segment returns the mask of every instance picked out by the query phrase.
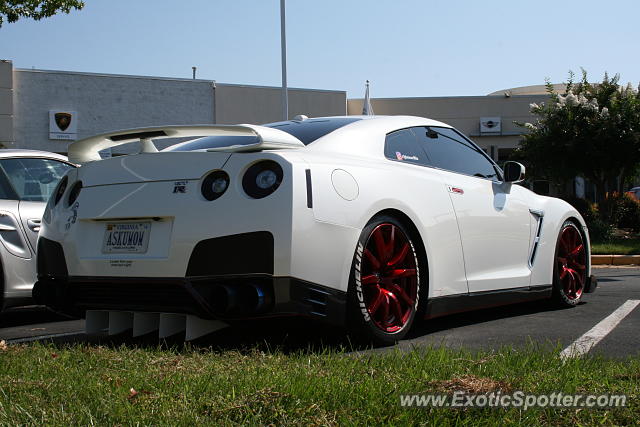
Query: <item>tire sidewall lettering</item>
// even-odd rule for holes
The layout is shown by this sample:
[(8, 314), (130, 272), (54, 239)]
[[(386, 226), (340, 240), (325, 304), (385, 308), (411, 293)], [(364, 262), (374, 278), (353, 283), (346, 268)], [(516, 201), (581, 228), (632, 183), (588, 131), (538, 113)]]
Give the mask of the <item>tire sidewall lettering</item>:
[(358, 302), (359, 308), (365, 322), (370, 322), (371, 318), (365, 304), (364, 299), (362, 288), (361, 275), (362, 257), (364, 249), (363, 243), (359, 241), (358, 246), (356, 251), (355, 274), (356, 295)]

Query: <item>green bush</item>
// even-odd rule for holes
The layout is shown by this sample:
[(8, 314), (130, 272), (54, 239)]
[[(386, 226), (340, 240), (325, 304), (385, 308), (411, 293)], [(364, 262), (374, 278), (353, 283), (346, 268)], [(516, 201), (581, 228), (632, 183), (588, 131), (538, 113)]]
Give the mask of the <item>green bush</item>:
[(592, 242), (608, 242), (612, 240), (613, 236), (614, 227), (610, 224), (606, 222), (599, 218), (597, 218), (587, 223), (590, 238)]
[(640, 231), (640, 203), (626, 194), (613, 193), (608, 195), (603, 201), (599, 203), (598, 208), (602, 220), (616, 227), (631, 229), (634, 231)]
[[(587, 224), (589, 230), (589, 234), (592, 241), (603, 242), (607, 242), (611, 240), (613, 236), (614, 226), (608, 221), (603, 219), (597, 205), (583, 198), (571, 197), (564, 198), (564, 200), (573, 206), (582, 216)], [(608, 205), (606, 208), (609, 209)]]
[(582, 216), (587, 223), (589, 223), (599, 218), (599, 214), (596, 206), (588, 200), (583, 198), (573, 197), (565, 197), (564, 200), (568, 203), (572, 205)]

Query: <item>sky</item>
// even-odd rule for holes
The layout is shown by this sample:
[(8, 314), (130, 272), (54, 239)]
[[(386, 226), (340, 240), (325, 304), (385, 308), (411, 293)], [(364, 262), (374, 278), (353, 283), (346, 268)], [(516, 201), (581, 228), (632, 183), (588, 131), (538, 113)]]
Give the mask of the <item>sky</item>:
[[(363, 98), (365, 80), (371, 80), (371, 98), (484, 95), (502, 89), (544, 83), (546, 77), (555, 82), (565, 81), (570, 69), (579, 75), (581, 67), (587, 70), (591, 81), (601, 80), (605, 71), (621, 74), (621, 82), (640, 83), (640, 1), (636, 0), (535, 0), (448, 0), (286, 0), (288, 87), (345, 90), (349, 98)], [(15, 68), (28, 68), (169, 77), (192, 78), (192, 66), (197, 66), (197, 77), (224, 83), (281, 86), (280, 31), (280, 0), (85, 0), (85, 9), (39, 21), (25, 19), (0, 27), (0, 59), (11, 59)]]

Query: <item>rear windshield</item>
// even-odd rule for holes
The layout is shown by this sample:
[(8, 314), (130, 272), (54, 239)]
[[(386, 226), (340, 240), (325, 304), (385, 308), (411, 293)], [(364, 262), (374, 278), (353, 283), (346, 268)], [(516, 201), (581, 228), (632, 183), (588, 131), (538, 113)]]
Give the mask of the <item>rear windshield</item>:
[(209, 136), (201, 138), (191, 140), (168, 147), (161, 151), (193, 151), (227, 147), (238, 145), (249, 145), (257, 143), (260, 140), (255, 136)]
[(348, 118), (345, 117), (341, 118), (309, 119), (302, 121), (287, 121), (268, 124), (263, 126), (279, 129), (286, 132), (296, 137), (306, 145), (348, 124), (362, 119), (360, 118)]
[[(278, 129), (290, 134), (298, 139), (306, 145), (307, 145), (339, 128), (356, 121), (361, 120), (361, 118), (340, 117), (336, 118), (309, 119), (302, 121), (286, 121), (267, 124), (262, 126)], [(248, 145), (258, 143), (258, 138), (251, 136), (210, 136), (184, 142), (169, 147), (162, 151), (192, 151), (228, 147), (236, 145)]]

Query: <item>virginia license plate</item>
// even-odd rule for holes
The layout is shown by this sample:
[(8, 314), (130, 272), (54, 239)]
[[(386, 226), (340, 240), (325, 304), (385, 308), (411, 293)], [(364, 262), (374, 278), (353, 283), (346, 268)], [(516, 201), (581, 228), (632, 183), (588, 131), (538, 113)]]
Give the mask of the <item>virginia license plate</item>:
[(103, 253), (147, 253), (148, 245), (151, 228), (151, 222), (128, 222), (126, 223), (108, 223), (106, 226), (102, 250)]

